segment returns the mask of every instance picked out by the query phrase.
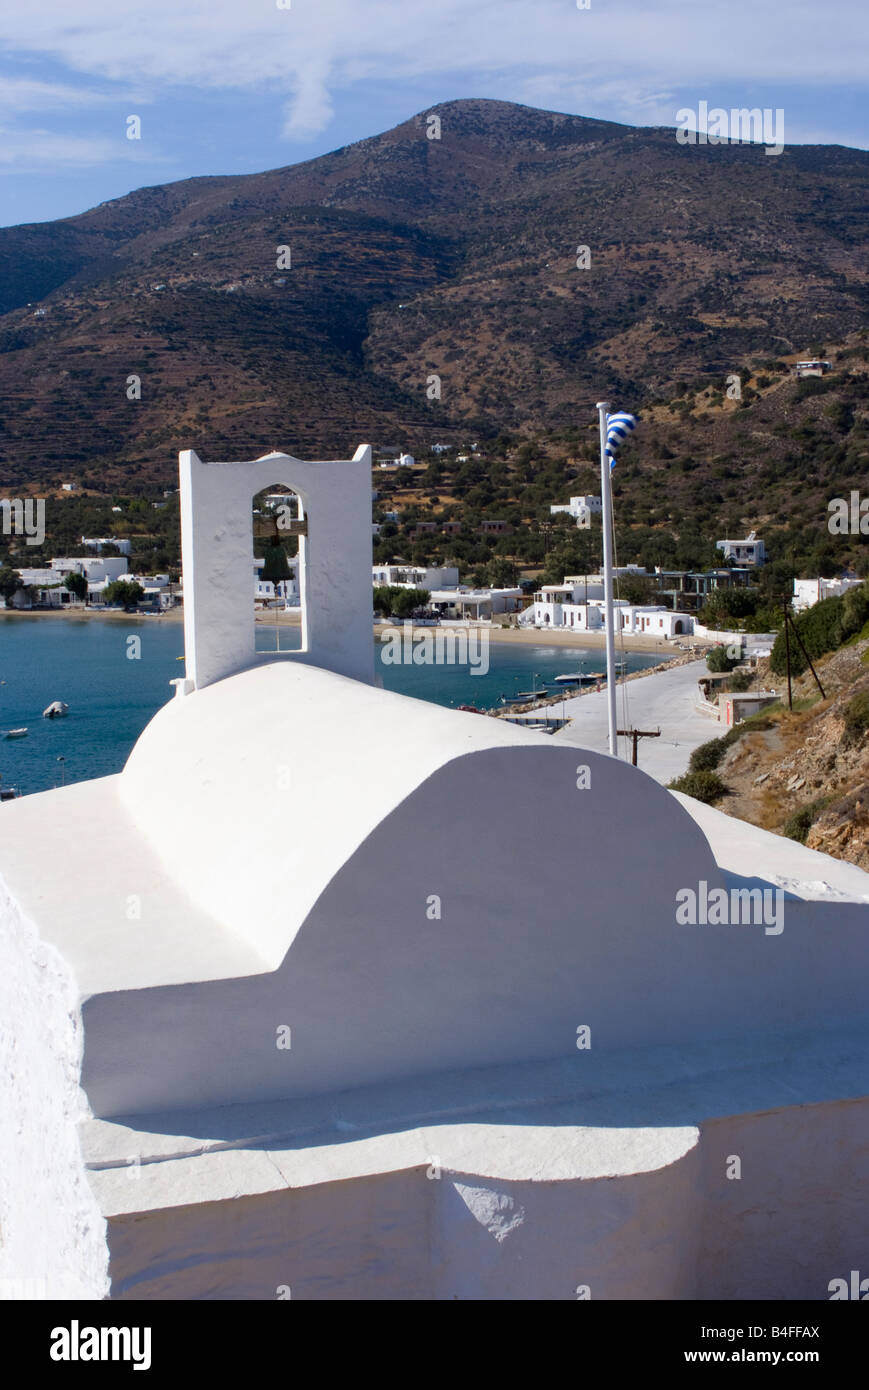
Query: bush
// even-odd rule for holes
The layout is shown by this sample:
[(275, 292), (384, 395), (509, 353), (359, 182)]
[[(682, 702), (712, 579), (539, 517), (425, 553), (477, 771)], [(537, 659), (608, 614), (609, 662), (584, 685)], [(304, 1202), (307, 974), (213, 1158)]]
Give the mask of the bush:
[(852, 697), (845, 710), (845, 737), (848, 742), (855, 742), (862, 738), (869, 727), (869, 691), (860, 691)]
[(748, 672), (735, 672), (732, 676), (729, 682), (730, 690), (735, 693), (745, 692), (750, 687), (752, 680), (752, 675)]
[(706, 656), (707, 667), (710, 672), (717, 673), (730, 672), (737, 664), (737, 659), (728, 656), (725, 646), (715, 646)]
[(719, 776), (713, 771), (690, 771), (669, 784), (669, 789), (685, 794), (705, 804), (710, 804), (727, 794), (728, 789)]
[(700, 745), (692, 752), (689, 763), (689, 773), (713, 771), (718, 766), (728, 747), (723, 738), (716, 738)]
[(828, 805), (832, 798), (827, 796), (808, 803), (788, 818), (783, 827), (782, 832), (784, 836), (805, 844), (811, 826), (824, 808)]
[(809, 830), (814, 818), (812, 805), (807, 805), (789, 817), (783, 827), (782, 833), (786, 837), (805, 844)]

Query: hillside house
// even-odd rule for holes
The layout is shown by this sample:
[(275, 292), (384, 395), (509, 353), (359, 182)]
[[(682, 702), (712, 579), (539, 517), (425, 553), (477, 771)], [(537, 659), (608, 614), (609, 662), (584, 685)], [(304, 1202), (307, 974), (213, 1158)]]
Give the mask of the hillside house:
[(716, 542), (716, 548), (723, 551), (725, 559), (731, 559), (739, 565), (759, 566), (763, 564), (766, 558), (765, 545), (762, 539), (757, 537), (756, 532), (752, 530), (746, 538), (738, 540), (724, 539)]
[(798, 378), (809, 377), (820, 377), (832, 369), (832, 364), (829, 360), (811, 359), (797, 362), (794, 368), (795, 374)]

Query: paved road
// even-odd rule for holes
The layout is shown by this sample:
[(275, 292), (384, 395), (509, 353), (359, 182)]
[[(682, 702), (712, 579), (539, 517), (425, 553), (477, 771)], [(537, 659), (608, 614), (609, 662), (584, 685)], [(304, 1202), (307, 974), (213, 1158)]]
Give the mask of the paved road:
[[(694, 708), (698, 679), (707, 668), (702, 660), (627, 682), (617, 687), (617, 722), (619, 728), (636, 727), (648, 730), (661, 729), (661, 737), (639, 740), (638, 766), (664, 785), (686, 771), (690, 755), (695, 747), (727, 731), (713, 719), (698, 713)], [(556, 740), (586, 747), (599, 752), (608, 752), (608, 728), (606, 691), (565, 700), (565, 709), (572, 722), (551, 737)], [(621, 756), (630, 759), (630, 740), (619, 739)], [(627, 723), (624, 706), (625, 696), (628, 702)]]

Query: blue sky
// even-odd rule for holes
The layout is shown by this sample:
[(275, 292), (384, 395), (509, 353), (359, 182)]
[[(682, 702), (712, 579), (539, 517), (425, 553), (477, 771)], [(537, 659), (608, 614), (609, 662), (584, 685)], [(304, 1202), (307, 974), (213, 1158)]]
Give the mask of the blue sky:
[[(639, 125), (674, 125), (680, 108), (758, 106), (784, 110), (785, 143), (836, 143), (867, 148), (866, 54), (869, 49), (869, 6), (862, 0), (594, 0), (583, 10), (575, 0), (73, 0), (45, 0), (15, 5), (9, 0), (0, 19), (0, 225), (65, 217), (136, 188), (202, 174), (252, 172), (297, 162), (388, 128), (438, 102), (465, 96), (491, 97)], [(141, 140), (127, 139), (127, 117), (141, 118)]]

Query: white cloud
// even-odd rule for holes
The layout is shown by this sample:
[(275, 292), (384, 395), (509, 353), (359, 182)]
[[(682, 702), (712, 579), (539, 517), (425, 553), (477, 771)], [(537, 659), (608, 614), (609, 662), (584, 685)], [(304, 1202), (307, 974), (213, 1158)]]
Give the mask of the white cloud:
[(128, 151), (123, 147), (126, 143), (102, 137), (85, 137), (42, 129), (16, 130), (0, 128), (0, 165), (21, 172), (44, 169), (48, 166), (86, 167), (128, 157)]
[(453, 89), (477, 95), (481, 81), (507, 96), (524, 89), (525, 99), (630, 121), (674, 122), (669, 93), (677, 88), (716, 101), (716, 85), (737, 82), (751, 91), (751, 104), (775, 107), (775, 88), (863, 83), (868, 19), (865, 7), (850, 0), (791, 0), (784, 15), (780, 5), (737, 0), (720, 7), (691, 0), (592, 0), (591, 10), (579, 10), (568, 0), (371, 0), (293, 0), (288, 10), (263, 0), (257, 7), (235, 0), (153, 0), (130, 6), (107, 0), (40, 0), (39, 6), (7, 6), (0, 18), (0, 40), (7, 53), (48, 57), (86, 80), (115, 83), (123, 95), (131, 83), (169, 94), (174, 87), (259, 91), (288, 104), (284, 132), (289, 139), (309, 138), (329, 127), (334, 93), (356, 80), (407, 83), (449, 79)]
[(16, 78), (0, 76), (0, 108), (6, 115), (29, 112), (46, 112), (50, 110), (65, 109), (103, 104), (111, 99), (108, 95), (85, 87), (59, 83), (53, 83), (27, 78)]

